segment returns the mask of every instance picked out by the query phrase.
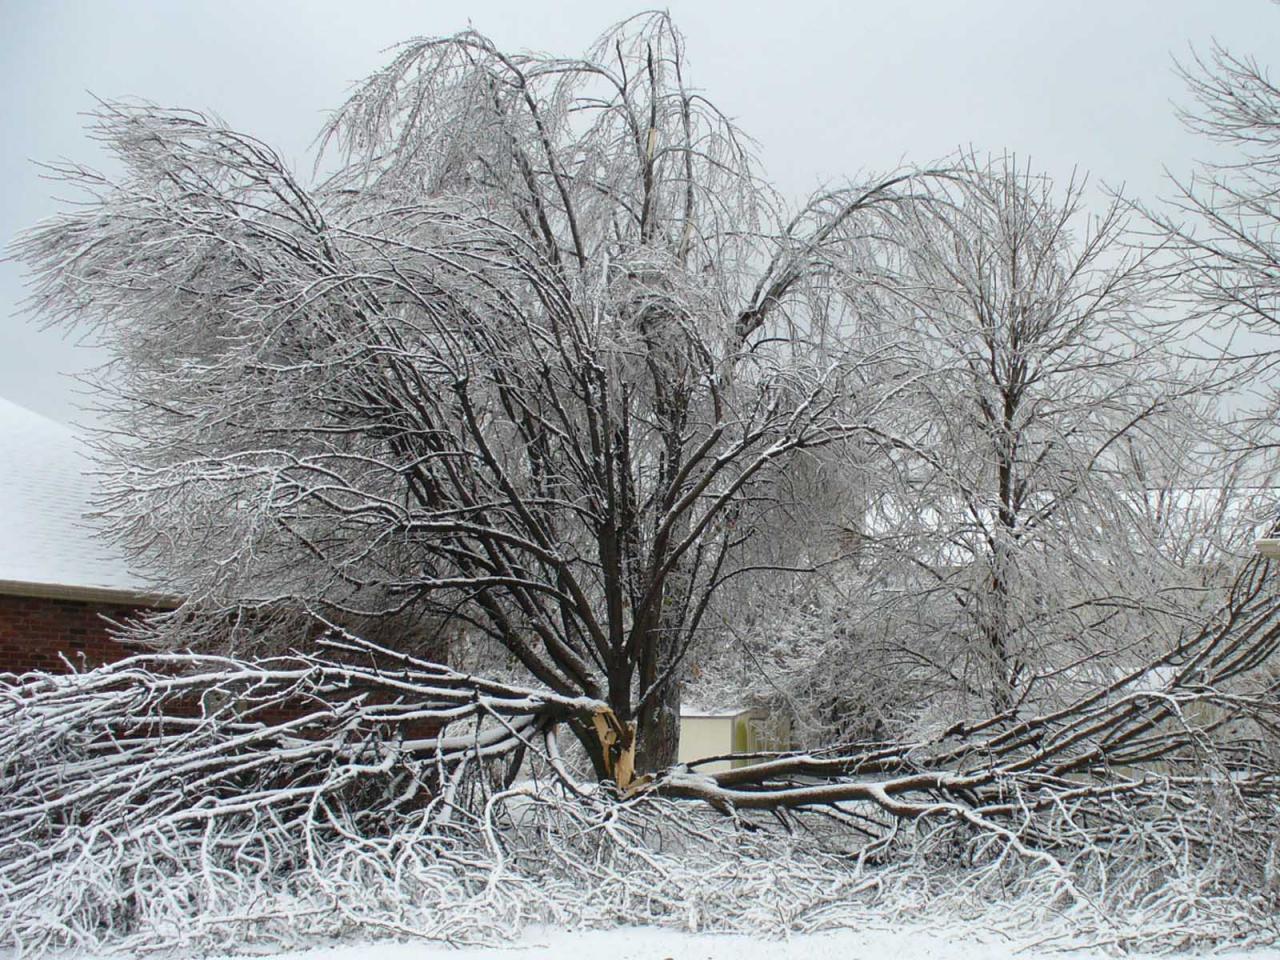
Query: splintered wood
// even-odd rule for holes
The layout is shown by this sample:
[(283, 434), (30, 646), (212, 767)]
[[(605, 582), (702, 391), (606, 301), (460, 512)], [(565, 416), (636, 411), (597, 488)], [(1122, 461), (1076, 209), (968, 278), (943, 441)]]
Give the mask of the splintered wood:
[(610, 709), (602, 707), (595, 710), (592, 715), (592, 723), (597, 737), (601, 745), (606, 774), (614, 780), (620, 790), (626, 791), (633, 783), (635, 766), (635, 722), (630, 722), (623, 724)]

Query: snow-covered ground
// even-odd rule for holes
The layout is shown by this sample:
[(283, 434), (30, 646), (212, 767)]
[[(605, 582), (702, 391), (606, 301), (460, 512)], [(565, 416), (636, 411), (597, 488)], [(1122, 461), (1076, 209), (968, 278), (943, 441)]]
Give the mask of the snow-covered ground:
[[(816, 960), (1003, 960), (1007, 958), (1081, 960), (1116, 956), (1115, 947), (1064, 951), (1050, 943), (1016, 942), (985, 931), (957, 929), (949, 932), (927, 928), (846, 930), (797, 935), (786, 941), (729, 935), (695, 934), (664, 928), (624, 927), (611, 930), (571, 931), (533, 928), (507, 947), (458, 947), (420, 941), (353, 943), (271, 954), (253, 953), (254, 960), (593, 960), (606, 957), (612, 960)], [(1280, 947), (1212, 954), (1229, 960), (1280, 960)]]

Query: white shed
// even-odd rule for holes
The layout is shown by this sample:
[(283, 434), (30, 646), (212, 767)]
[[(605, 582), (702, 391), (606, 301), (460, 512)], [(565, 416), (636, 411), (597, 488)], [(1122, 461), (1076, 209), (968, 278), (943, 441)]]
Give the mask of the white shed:
[[(758, 708), (736, 707), (714, 710), (695, 707), (685, 707), (681, 709), (678, 763), (686, 763), (706, 757), (787, 749), (789, 733), (787, 726)], [(751, 763), (747, 759), (719, 761), (697, 767), (699, 773), (712, 773)]]

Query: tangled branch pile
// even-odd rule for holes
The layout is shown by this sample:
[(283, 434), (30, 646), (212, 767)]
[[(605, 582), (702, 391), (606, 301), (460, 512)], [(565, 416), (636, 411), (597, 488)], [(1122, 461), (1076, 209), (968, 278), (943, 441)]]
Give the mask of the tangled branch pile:
[(247, 661), (193, 654), (141, 656), (80, 674), (10, 678), (0, 691), (0, 928), (4, 940), (34, 953), (63, 944), (129, 943), (224, 947), (254, 939), (285, 942), (355, 929), (465, 940), (491, 938), (520, 923), (647, 921), (780, 932), (864, 920), (873, 905), (882, 920), (909, 904), (1018, 904), (1014, 924), (1057, 915), (1060, 928), (1121, 941), (1167, 943), (1170, 929), (1192, 938), (1275, 936), (1273, 914), (1280, 899), (1278, 685), (1264, 667), (1280, 642), (1280, 625), (1264, 564), (1254, 563), (1244, 573), (1220, 617), (1184, 646), (1064, 709), (1032, 717), (1009, 713), (954, 727), (937, 740), (774, 757), (712, 775), (679, 766), (625, 790), (583, 786), (557, 747), (558, 726), (591, 723), (605, 705), (481, 680), (338, 634), (325, 641), (326, 654)]

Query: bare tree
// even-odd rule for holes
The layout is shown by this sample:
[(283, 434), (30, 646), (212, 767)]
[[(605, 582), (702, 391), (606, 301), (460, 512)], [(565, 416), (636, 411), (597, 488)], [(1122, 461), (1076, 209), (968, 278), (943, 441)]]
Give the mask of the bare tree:
[[(262, 627), (282, 611), (310, 607), (354, 625), (391, 617), (490, 638), (531, 678), (557, 694), (605, 700), (640, 769), (659, 769), (674, 760), (682, 659), (720, 585), (738, 575), (745, 536), (734, 518), (779, 490), (774, 481), (800, 451), (883, 433), (896, 395), (914, 374), (900, 344), (862, 336), (862, 319), (847, 301), (822, 292), (876, 232), (870, 223), (905, 180), (822, 194), (791, 217), (762, 181), (736, 128), (686, 82), (682, 41), (664, 14), (624, 22), (582, 60), (506, 55), (477, 33), (409, 42), (339, 110), (325, 132), (327, 177), (308, 189), (265, 144), (195, 114), (109, 103), (96, 114), (94, 132), (124, 163), (119, 181), (73, 166), (57, 173), (92, 194), (91, 202), (30, 233), (17, 247), (36, 274), (35, 308), (47, 321), (103, 331), (117, 354), (104, 380), (115, 405), (110, 512), (118, 536), (191, 601), (166, 620), (173, 642)], [(591, 728), (578, 728), (601, 777), (617, 773)]]
[[(975, 698), (999, 713), (1077, 681), (1104, 682), (1118, 655), (1145, 656), (1206, 615), (1204, 584), (1165, 560), (1142, 520), (1149, 487), (1203, 486), (1204, 450), (1190, 451), (1189, 436), (1207, 450), (1213, 426), (1207, 405), (1208, 371), (1177, 356), (1172, 326), (1151, 318), (1158, 289), (1149, 251), (1125, 246), (1125, 206), (1115, 200), (1099, 216), (1086, 216), (1083, 180), (1061, 190), (1008, 157), (983, 163), (970, 156), (927, 203), (903, 211), (895, 281), (878, 287), (883, 317), (895, 317), (902, 336), (918, 342), (932, 375), (918, 381), (919, 427), (899, 452), (890, 483), (871, 488), (861, 531), (880, 583), (869, 625), (885, 615), (893, 625), (866, 632), (887, 634), (896, 671), (931, 676), (949, 696), (943, 711), (972, 710)], [(1226, 584), (1213, 566), (1203, 576), (1219, 580), (1210, 608)]]
[[(799, 742), (816, 747), (834, 742), (916, 736), (986, 711), (1014, 715), (1066, 702), (1184, 640), (1220, 603), (1265, 511), (1266, 477), (1251, 460), (1230, 454), (1234, 431), (1218, 414), (1217, 364), (1186, 355), (1184, 331), (1171, 321), (1155, 251), (1130, 245), (1125, 204), (1115, 200), (1097, 217), (1086, 217), (1083, 181), (1061, 190), (1008, 158), (980, 161), (971, 155), (932, 187), (929, 202), (901, 207), (894, 228), (900, 242), (881, 251), (892, 259), (860, 293), (877, 304), (869, 313), (895, 336), (918, 344), (924, 376), (901, 402), (914, 410), (914, 428), (891, 439), (892, 456), (861, 461), (849, 445), (816, 472), (823, 489), (809, 489), (826, 521), (827, 563), (821, 576), (787, 581), (759, 614), (739, 616), (709, 678), (727, 676), (793, 717)], [(811, 517), (802, 534), (812, 543), (823, 539)], [(857, 670), (832, 672), (830, 663), (856, 662)]]
[[(1265, 67), (1252, 57), (1241, 56), (1215, 43), (1206, 55), (1197, 54), (1178, 68), (1195, 102), (1180, 113), (1186, 127), (1206, 139), (1210, 154), (1189, 177), (1170, 176), (1172, 194), (1163, 205), (1147, 207), (1143, 211), (1157, 235), (1174, 255), (1173, 269), (1192, 314), (1204, 322), (1208, 347), (1238, 362), (1236, 406), (1251, 407), (1248, 386), (1273, 390), (1277, 309), (1280, 304), (1280, 233), (1280, 208), (1277, 204), (1277, 188), (1280, 184), (1280, 90), (1274, 85)], [(1242, 439), (1242, 448), (1273, 445), (1274, 395), (1260, 435), (1255, 429)]]

